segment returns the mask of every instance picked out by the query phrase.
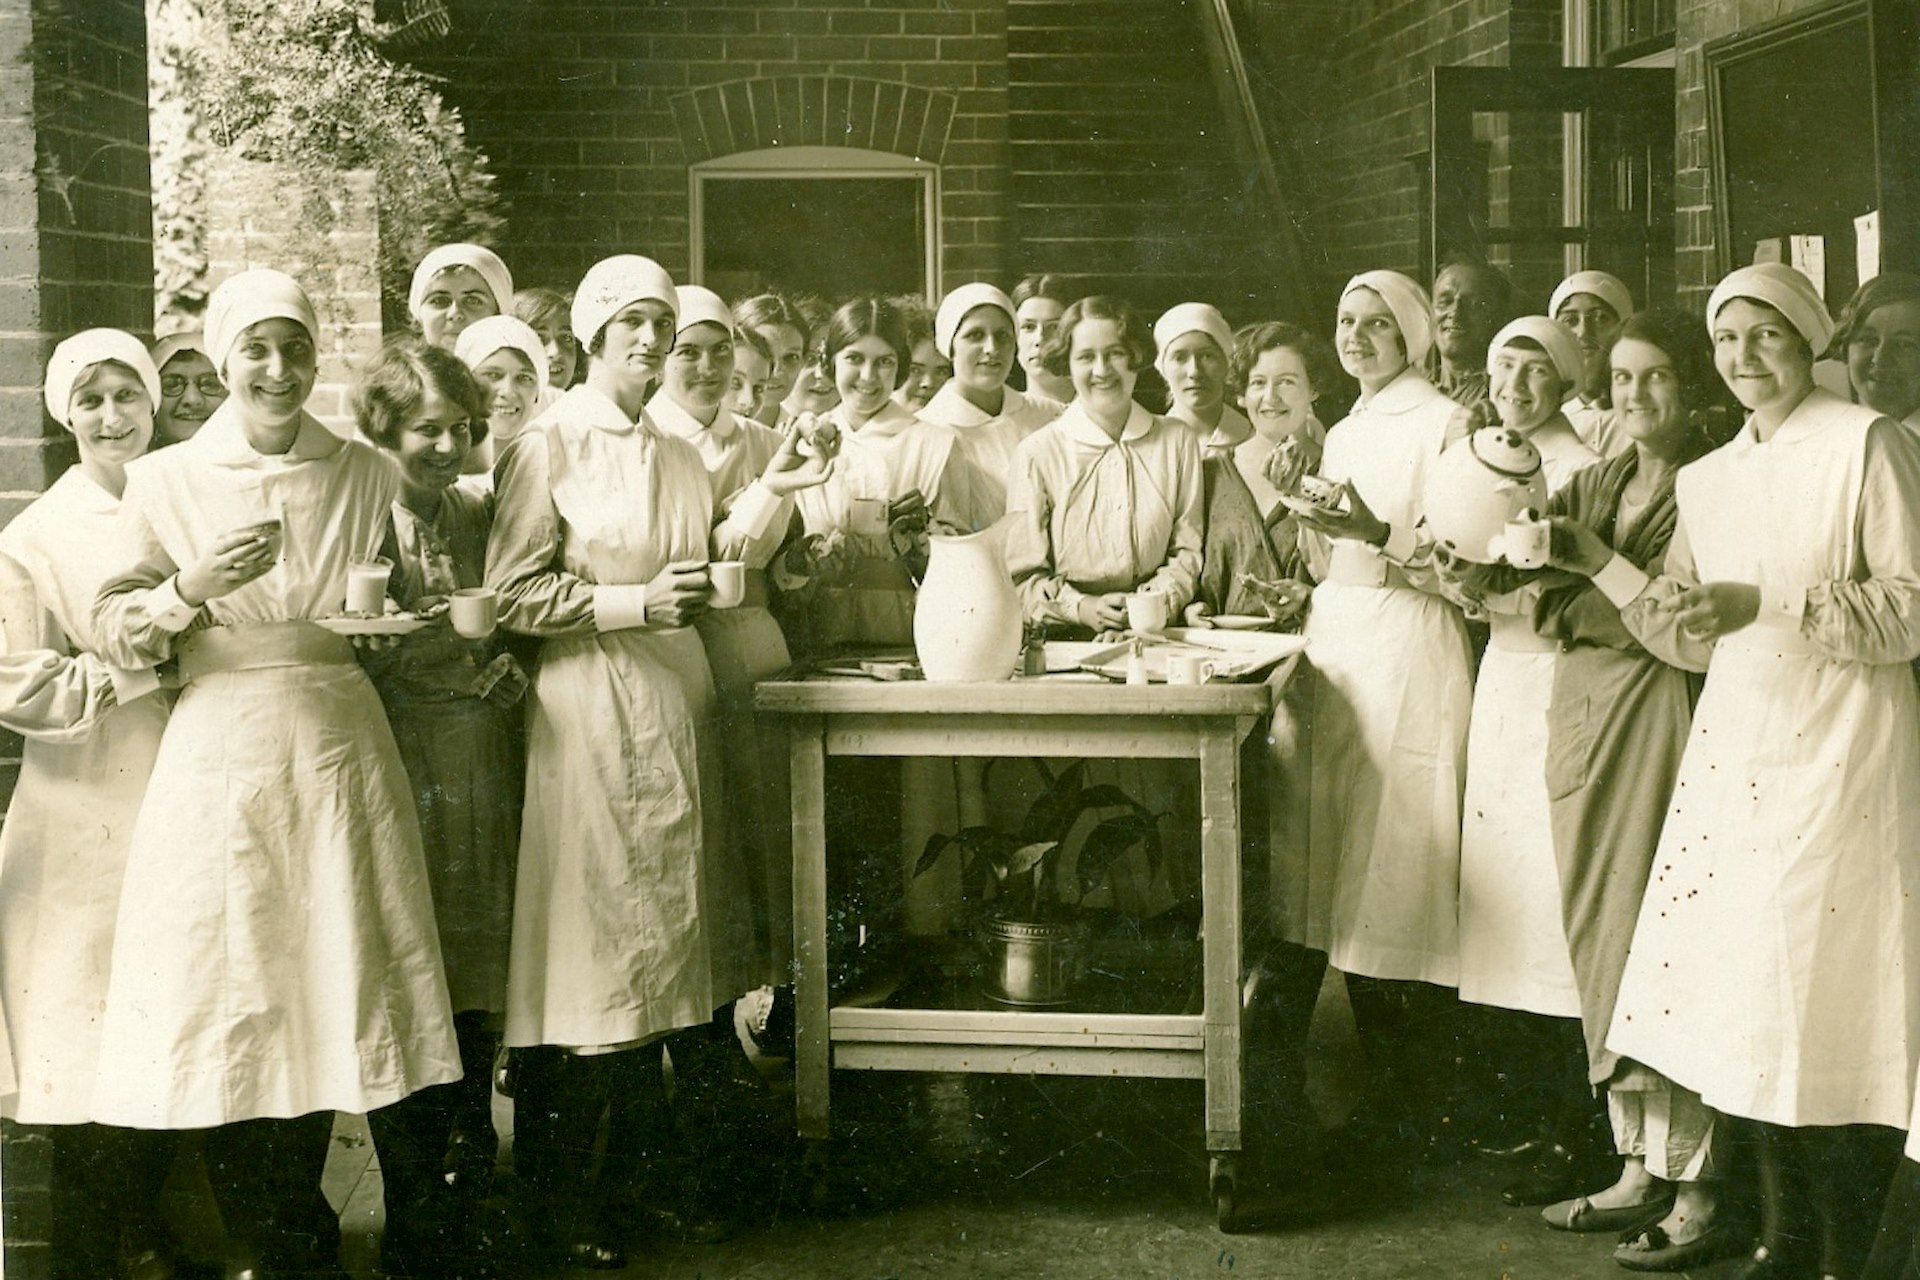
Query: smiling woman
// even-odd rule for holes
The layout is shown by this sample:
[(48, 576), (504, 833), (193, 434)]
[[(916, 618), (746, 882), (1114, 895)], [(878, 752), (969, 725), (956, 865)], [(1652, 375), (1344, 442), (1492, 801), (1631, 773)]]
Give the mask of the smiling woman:
[(253, 269), (218, 287), (207, 309), (207, 350), (234, 394), (190, 441), (131, 462), (121, 521), (124, 567), (101, 588), (93, 613), (106, 656), (127, 667), (173, 658), (186, 682), (156, 756), (151, 792), (165, 803), (143, 806), (130, 836), (122, 915), (102, 1020), (102, 1067), (94, 1103), (102, 1120), (147, 1128), (205, 1128), (210, 1178), (230, 1235), (229, 1266), (319, 1270), (329, 1263), (338, 1223), (314, 1217), (334, 1110), (371, 1111), (461, 1074), (414, 804), (384, 711), (349, 642), (312, 622), (340, 611), (349, 562), (379, 547), (400, 480), (371, 446), (340, 440), (300, 407), (314, 379), (314, 313), (302, 289), (282, 273)]

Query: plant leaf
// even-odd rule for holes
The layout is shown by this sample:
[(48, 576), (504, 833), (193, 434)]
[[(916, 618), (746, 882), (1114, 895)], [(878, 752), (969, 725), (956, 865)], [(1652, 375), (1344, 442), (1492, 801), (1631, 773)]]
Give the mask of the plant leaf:
[(1088, 809), (1122, 807), (1146, 813), (1145, 807), (1118, 787), (1108, 784), (1100, 784), (1085, 789), (1078, 798), (1077, 807), (1080, 812)]
[(1013, 851), (1008, 857), (1006, 864), (1009, 875), (1022, 874), (1035, 869), (1050, 853), (1059, 848), (1059, 841), (1045, 841), (1026, 844)]
[(1082, 788), (1085, 762), (1077, 760), (1053, 779), (1045, 793), (1033, 803), (1022, 826), (1020, 837), (1024, 842), (1064, 839), (1067, 831), (1078, 814), (1077, 800)]
[(944, 833), (935, 833), (929, 837), (914, 867), (913, 876), (917, 877), (929, 871), (939, 860), (948, 845), (953, 842), (953, 837)]
[(1152, 816), (1143, 812), (1130, 812), (1102, 822), (1089, 833), (1079, 852), (1077, 863), (1077, 876), (1081, 897), (1086, 896), (1100, 885), (1115, 861), (1133, 847), (1151, 839), (1157, 834), (1157, 826)]

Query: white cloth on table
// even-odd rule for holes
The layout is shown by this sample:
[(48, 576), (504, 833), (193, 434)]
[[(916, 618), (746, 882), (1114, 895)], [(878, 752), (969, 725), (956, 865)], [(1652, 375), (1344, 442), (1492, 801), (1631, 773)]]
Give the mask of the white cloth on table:
[(645, 626), (629, 600), (671, 562), (708, 559), (712, 483), (695, 447), (662, 431), (644, 414), (633, 423), (600, 390), (575, 386), (508, 446), (497, 469), (497, 508), (488, 553), (488, 584), (501, 593), (503, 627), (546, 639), (529, 701), (527, 781), (510, 962), (506, 1036), (508, 1045), (604, 1046), (631, 1043), (706, 1021), (724, 1000), (736, 994), (712, 953), (707, 930), (716, 910), (707, 869), (720, 855), (705, 843), (724, 840), (711, 676), (699, 635), (692, 627)]
[[(10, 1027), (19, 1098), (0, 1102), (0, 1114), (24, 1123), (69, 1124), (93, 1120), (93, 1095), (104, 1001), (131, 833), (167, 720), (169, 696), (140, 696), (75, 720), (70, 704), (43, 704), (43, 715), (9, 699), (0, 718), (25, 735), (19, 776), (0, 836), (0, 1003)], [(0, 532), (0, 641), (8, 658), (47, 657), (69, 669), (70, 677), (107, 686), (106, 667), (94, 656), (93, 601), (102, 582), (116, 567), (118, 498), (74, 466)]]
[[(135, 1128), (190, 1128), (329, 1110), (364, 1112), (461, 1075), (412, 795), (379, 698), (357, 662), (342, 661), (215, 671), (193, 680), (177, 699), (132, 836), (104, 1016), (95, 1118)], [(339, 614), (350, 560), (380, 546), (400, 480), (391, 461), (369, 447), (340, 440), (306, 414), (287, 453), (263, 456), (251, 447), (230, 399), (192, 439), (129, 464), (119, 527), (126, 571), (105, 585), (93, 613), (105, 657), (127, 666), (173, 653), (181, 630), (204, 620), (243, 638), (247, 628)], [(263, 576), (195, 610), (182, 607), (173, 576), (233, 529), (271, 516), (285, 525), (281, 560)]]
[(1429, 470), (1441, 454), (1457, 406), (1411, 368), (1356, 408), (1328, 433), (1320, 474), (1350, 483), (1390, 530), (1386, 550), (1305, 535), (1327, 575), (1315, 589), (1305, 631), (1314, 674), (1309, 834), (1283, 869), (1281, 932), (1287, 940), (1329, 952), (1331, 964), (1348, 973), (1453, 986), (1458, 982), (1458, 890), (1460, 811), (1472, 682), (1465, 625), (1458, 609), (1430, 590), (1430, 571), (1419, 568), (1421, 501)]
[[(1748, 425), (1729, 444), (1682, 470), (1676, 485), (1680, 517), (1663, 576), (1653, 582), (1611, 566), (1598, 579), (1637, 638), (1665, 662), (1707, 672), (1628, 961), (1607, 1046), (1694, 1090), (1720, 1112), (1787, 1126), (1908, 1123), (1920, 1044), (1920, 806), (1920, 716), (1910, 664), (1920, 647), (1920, 448), (1898, 425), (1816, 389), (1762, 443)], [(1708, 645), (1684, 635), (1662, 603), (1698, 581), (1757, 584), (1762, 606), (1757, 621)]]

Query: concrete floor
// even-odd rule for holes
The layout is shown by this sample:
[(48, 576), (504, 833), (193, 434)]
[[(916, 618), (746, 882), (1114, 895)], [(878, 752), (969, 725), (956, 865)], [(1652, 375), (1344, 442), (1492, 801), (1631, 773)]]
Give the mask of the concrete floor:
[[(885, 1280), (956, 1277), (1145, 1277), (1161, 1280), (1206, 1277), (1596, 1280), (1626, 1275), (1611, 1259), (1612, 1236), (1575, 1236), (1548, 1230), (1533, 1210), (1507, 1208), (1496, 1195), (1513, 1170), (1473, 1157), (1387, 1176), (1333, 1175), (1318, 1166), (1281, 1172), (1282, 1191), (1248, 1189), (1249, 1231), (1223, 1235), (1206, 1198), (1200, 1085), (1188, 1082), (839, 1074), (835, 1077), (836, 1183), (846, 1193), (833, 1211), (809, 1211), (796, 1148), (768, 1153), (764, 1199), (746, 1208), (751, 1224), (729, 1243), (698, 1247), (639, 1237), (625, 1271), (599, 1274), (679, 1280), (724, 1280), (731, 1277)], [(344, 1260), (356, 1277), (377, 1278), (381, 1180), (362, 1119), (344, 1116), (337, 1127), (326, 1189), (343, 1214)], [(1331, 987), (1315, 1030), (1313, 1094), (1322, 1116), (1339, 1116), (1359, 1068), (1340, 993)], [(791, 1100), (777, 1072), (765, 1098), (771, 1128)], [(1693, 1275), (1728, 1278), (1739, 1266), (1731, 1260)], [(501, 1130), (510, 1132), (510, 1105), (495, 1099)], [(1291, 1209), (1304, 1191), (1315, 1206), (1303, 1216)]]

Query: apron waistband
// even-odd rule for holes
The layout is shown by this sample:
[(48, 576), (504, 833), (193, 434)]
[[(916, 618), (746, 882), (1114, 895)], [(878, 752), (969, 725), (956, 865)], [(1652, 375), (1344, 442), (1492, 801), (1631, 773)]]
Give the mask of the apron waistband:
[(1376, 549), (1364, 544), (1347, 540), (1336, 540), (1330, 544), (1326, 581), (1344, 585), (1404, 589), (1411, 588), (1411, 584), (1403, 572)]
[(176, 659), (182, 678), (189, 681), (217, 673), (294, 666), (353, 664), (356, 660), (352, 642), (309, 621), (285, 621), (231, 626), (214, 626), (183, 636), (176, 649)]

